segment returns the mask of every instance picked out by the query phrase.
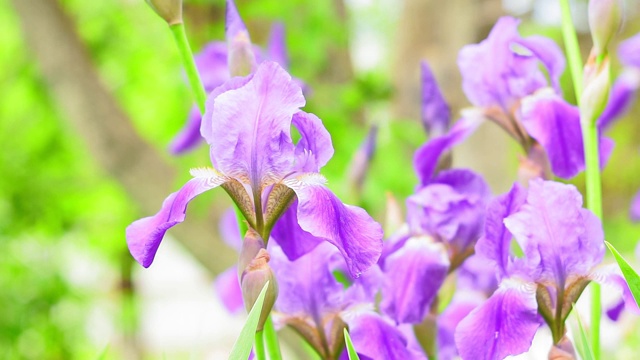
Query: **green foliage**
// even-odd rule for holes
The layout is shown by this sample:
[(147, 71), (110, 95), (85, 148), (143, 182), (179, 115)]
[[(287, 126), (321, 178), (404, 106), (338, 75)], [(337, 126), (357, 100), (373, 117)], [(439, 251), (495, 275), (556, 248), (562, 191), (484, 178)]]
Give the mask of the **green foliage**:
[(605, 243), (614, 256), (622, 272), (636, 303), (640, 305), (640, 277), (637, 273), (614, 247), (609, 242), (605, 242)]
[(344, 332), (345, 342), (348, 355), (349, 359), (352, 360), (359, 360), (359, 357), (353, 345), (347, 329), (345, 327)]
[(256, 301), (250, 311), (246, 321), (234, 345), (228, 360), (243, 360), (248, 359), (254, 340), (254, 336), (257, 340), (259, 337), (255, 337), (256, 331), (260, 317), (265, 296), (269, 284), (268, 280), (263, 287)]

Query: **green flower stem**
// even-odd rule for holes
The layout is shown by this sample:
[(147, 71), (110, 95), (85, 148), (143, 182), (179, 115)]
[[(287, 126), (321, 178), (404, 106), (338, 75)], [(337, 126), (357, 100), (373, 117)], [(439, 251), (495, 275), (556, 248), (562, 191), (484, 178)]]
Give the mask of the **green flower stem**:
[(270, 315), (264, 325), (265, 341), (268, 355), (270, 360), (281, 360), (282, 357), (281, 354), (279, 343), (277, 338), (277, 334), (274, 327), (271, 316)]
[(254, 347), (255, 357), (258, 360), (266, 360), (264, 344), (264, 332), (263, 330), (261, 331), (257, 331), (255, 335), (255, 343)]
[(180, 53), (185, 71), (186, 73), (197, 104), (201, 113), (204, 115), (206, 98), (206, 92), (199, 76), (191, 49), (185, 31), (184, 24), (180, 23), (180, 24), (171, 25), (170, 27)]
[(569, 67), (573, 83), (576, 100), (579, 104), (582, 87), (583, 65), (578, 40), (571, 16), (569, 0), (561, 0), (560, 2), (562, 15), (562, 31), (563, 39), (567, 55)]
[[(182, 23), (169, 26), (174, 37), (175, 41), (180, 53), (184, 68), (198, 107), (201, 113), (204, 114), (205, 110), (206, 97), (207, 95), (196, 67), (192, 51), (188, 41), (183, 23)], [(241, 234), (243, 237), (247, 230), (247, 226), (244, 217), (236, 205), (235, 211)]]
[[(581, 119), (584, 148), (585, 153), (587, 206), (598, 218), (602, 219), (602, 201), (600, 167), (598, 143), (598, 133), (596, 125), (596, 119)], [(576, 100), (579, 106), (582, 92), (582, 61), (577, 37), (570, 13), (569, 0), (561, 0), (562, 18), (562, 31), (572, 78)], [(599, 284), (592, 283), (591, 322), (591, 345), (595, 359), (600, 360), (600, 329), (601, 307), (601, 290)]]

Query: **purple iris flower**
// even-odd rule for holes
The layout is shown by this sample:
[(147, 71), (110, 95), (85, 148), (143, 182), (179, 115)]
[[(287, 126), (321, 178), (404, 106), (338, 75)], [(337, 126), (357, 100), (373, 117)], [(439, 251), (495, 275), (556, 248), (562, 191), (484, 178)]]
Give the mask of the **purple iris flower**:
[[(500, 359), (527, 351), (538, 328), (545, 320), (551, 329), (555, 344), (561, 340), (565, 332), (565, 320), (580, 295), (588, 283), (593, 280), (615, 286), (618, 290), (623, 290), (619, 275), (606, 268), (596, 268), (604, 256), (604, 236), (600, 220), (588, 210), (582, 208), (582, 197), (574, 186), (534, 178), (530, 183), (528, 191), (516, 184), (510, 192), (495, 199), (488, 205), (485, 233), (476, 246), (476, 254), (493, 265), (500, 283), (498, 288), (490, 298), (461, 321), (456, 330), (455, 339), (462, 359)], [(523, 257), (511, 256), (512, 236), (524, 253)]]
[(432, 71), (427, 62), (423, 61), (421, 64), (422, 88), (422, 123), (427, 133), (432, 137), (444, 134), (450, 128), (451, 117), (450, 108), (443, 95)]
[(630, 210), (630, 216), (632, 220), (636, 222), (640, 222), (640, 191), (638, 191), (634, 197), (633, 197)]
[[(343, 204), (325, 185), (325, 179), (318, 172), (333, 155), (330, 137), (319, 118), (298, 109), (306, 103), (300, 87), (276, 62), (262, 62), (255, 72), (245, 77), (235, 77), (214, 90), (209, 96), (201, 127), (201, 134), (210, 146), (210, 156), (213, 168), (198, 168), (191, 171), (193, 177), (178, 191), (168, 197), (157, 214), (134, 222), (127, 229), (127, 241), (133, 257), (146, 268), (151, 264), (166, 230), (184, 221), (187, 204), (199, 194), (219, 186), (223, 187), (235, 202), (251, 228), (267, 241), (276, 222), (288, 207), (285, 223), (296, 225), (286, 230), (302, 234), (305, 238), (285, 236), (274, 238), (289, 256), (299, 256), (310, 249), (303, 239), (315, 242), (328, 241), (338, 248), (344, 257), (350, 273), (355, 277), (375, 264), (381, 252), (382, 228), (363, 209)], [(291, 136), (292, 123), (302, 136), (296, 145)]]
[(454, 169), (440, 172), (429, 183), (407, 199), (407, 226), (394, 236), (386, 243), (380, 265), (385, 275), (381, 308), (383, 312), (399, 323), (421, 323), (430, 312), (430, 307), (447, 275), (462, 264), (464, 260), (472, 254), (475, 242), (482, 234), (484, 223), (484, 210), (490, 196), (490, 189), (481, 177), (469, 170)]
[[(229, 50), (227, 43), (241, 31), (246, 36), (249, 43), (248, 32), (233, 2), (229, 0), (227, 4), (226, 21), (228, 25), (226, 31), (227, 42), (215, 41), (208, 44), (194, 58), (199, 75), (206, 92), (209, 93), (232, 77), (228, 64)], [(169, 149), (172, 154), (181, 154), (193, 150), (203, 143), (203, 139), (200, 133), (200, 126), (202, 117), (197, 107), (193, 106), (188, 115), (187, 122), (183, 128), (174, 138), (169, 145)], [(267, 47), (264, 52), (259, 46), (249, 46), (257, 63), (267, 60), (275, 61), (280, 64), (283, 68), (287, 69), (288, 61), (285, 43), (284, 25), (277, 23), (273, 25)]]

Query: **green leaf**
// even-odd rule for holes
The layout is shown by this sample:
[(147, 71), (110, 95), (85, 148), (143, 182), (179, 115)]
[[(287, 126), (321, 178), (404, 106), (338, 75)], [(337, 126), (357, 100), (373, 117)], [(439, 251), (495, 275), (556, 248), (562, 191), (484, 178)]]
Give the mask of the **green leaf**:
[(249, 313), (248, 317), (235, 343), (228, 359), (231, 360), (245, 360), (249, 357), (252, 347), (265, 296), (269, 281), (267, 281), (263, 287), (257, 299)]
[(577, 347), (577, 349), (580, 354), (582, 359), (587, 360), (594, 360), (595, 358), (587, 336), (582, 323), (580, 316), (576, 310), (574, 303), (574, 308), (572, 312), (572, 316), (576, 318), (578, 326), (578, 331), (579, 336), (575, 339)]
[(609, 242), (605, 241), (605, 243), (614, 256), (622, 272), (636, 303), (640, 305), (640, 277), (638, 274)]
[(344, 332), (345, 342), (348, 353), (349, 360), (359, 360), (359, 358), (350, 338), (349, 334), (346, 328), (345, 327)]

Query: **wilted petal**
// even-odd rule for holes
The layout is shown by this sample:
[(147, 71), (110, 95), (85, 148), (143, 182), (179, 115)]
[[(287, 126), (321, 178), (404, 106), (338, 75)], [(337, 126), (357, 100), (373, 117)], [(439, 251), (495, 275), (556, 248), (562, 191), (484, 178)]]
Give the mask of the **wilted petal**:
[(424, 359), (423, 355), (415, 353), (408, 349), (408, 344), (407, 340), (398, 328), (394, 327), (377, 314), (373, 313), (366, 313), (356, 317), (348, 322), (349, 326), (349, 333), (355, 349), (361, 360), (394, 359), (404, 359), (408, 360), (419, 359)]
[(630, 209), (630, 216), (633, 221), (638, 222), (640, 221), (640, 190), (633, 198)]
[(562, 288), (569, 275), (586, 275), (597, 264), (601, 261), (604, 254), (604, 237), (599, 219), (589, 211), (582, 208), (582, 196), (573, 185), (535, 179), (530, 182), (526, 203), (520, 207), (519, 211), (511, 215), (504, 220), (505, 225), (514, 236), (523, 250), (528, 264), (530, 276), (539, 281), (551, 281)]
[(432, 71), (427, 62), (423, 61), (421, 64), (422, 86), (422, 122), (425, 129), (430, 136), (437, 136), (445, 134), (450, 124), (451, 118), (450, 109), (440, 90)]
[(517, 280), (507, 279), (502, 283), (497, 291), (484, 303), (475, 309), (459, 323), (455, 333), (455, 340), (460, 354), (463, 359), (491, 360), (502, 359), (510, 355), (516, 355), (527, 351), (530, 347), (534, 336), (541, 322), (537, 314), (537, 305), (535, 297), (535, 285), (524, 283)]
[(191, 108), (185, 127), (174, 137), (169, 146), (169, 149), (172, 154), (181, 154), (189, 151), (200, 145), (204, 141), (200, 133), (201, 119), (201, 115), (199, 110), (196, 106)]
[(233, 76), (244, 76), (250, 74), (255, 68), (257, 62), (255, 56), (249, 34), (238, 12), (233, 0), (226, 0), (225, 34), (228, 48), (228, 53), (227, 62), (230, 74)]
[(435, 243), (427, 237), (411, 237), (402, 248), (385, 258), (384, 272), (386, 277), (383, 289), (383, 299), (381, 305), (382, 310), (399, 324), (404, 323), (420, 323), (429, 312), (431, 303), (437, 294), (449, 270), (449, 261), (447, 251), (441, 243)]
[(487, 207), (484, 236), (479, 239), (475, 247), (476, 254), (494, 265), (497, 271), (498, 278), (501, 279), (509, 276), (509, 269), (512, 259), (510, 253), (510, 247), (512, 235), (504, 224), (504, 219), (519, 210), (521, 206), (526, 202), (527, 191), (516, 182), (508, 193), (497, 197), (491, 201)]
[(232, 313), (236, 313), (243, 309), (244, 305), (242, 296), (242, 292), (238, 278), (238, 271), (235, 266), (228, 269), (219, 275), (217, 277), (215, 281), (215, 289), (226, 309)]
[(344, 257), (351, 275), (356, 277), (377, 262), (382, 248), (382, 230), (380, 225), (368, 215), (366, 211), (358, 207), (343, 204), (329, 189), (324, 186), (325, 179), (320, 174), (304, 174), (287, 179), (283, 182), (297, 193), (298, 203), (297, 217), (301, 228), (316, 237), (321, 238), (331, 243), (338, 248)]
[(440, 136), (430, 140), (419, 148), (416, 152), (413, 160), (414, 168), (418, 177), (420, 186), (425, 186), (430, 183), (435, 174), (440, 156), (454, 146), (462, 142), (475, 131), (483, 119), (482, 115), (476, 112), (464, 112), (462, 117), (450, 130), (446, 135)]
[(618, 55), (622, 63), (626, 66), (640, 68), (640, 33), (620, 43), (618, 50)]
[[(305, 103), (300, 87), (293, 83), (290, 76), (276, 62), (262, 62), (254, 75), (241, 80), (233, 79), (224, 85), (231, 89), (214, 97), (218, 87), (210, 96), (203, 124), (203, 135), (211, 145), (211, 159), (214, 166), (220, 172), (245, 184), (250, 184), (255, 190), (280, 180), (292, 170), (294, 150), (290, 134), (291, 118)], [(206, 122), (211, 128), (211, 133), (207, 134), (204, 126)]]
[(292, 124), (298, 131), (301, 137), (295, 147), (295, 170), (301, 172), (318, 172), (330, 160), (334, 153), (331, 137), (321, 120), (316, 115), (302, 111), (299, 111), (293, 115)]
[(271, 237), (279, 244), (282, 250), (289, 260), (293, 261), (313, 250), (317, 246), (325, 240), (314, 236), (300, 227), (297, 216), (298, 208), (298, 201), (296, 200), (283, 214), (277, 221), (271, 233)]
[(126, 232), (127, 244), (132, 255), (143, 267), (149, 267), (153, 261), (158, 248), (165, 233), (168, 229), (184, 221), (188, 203), (199, 194), (216, 187), (227, 181), (227, 178), (218, 173), (212, 169), (194, 169), (190, 172), (194, 178), (190, 180), (178, 191), (168, 196), (164, 202), (160, 211), (153, 216), (137, 220), (127, 227)]

